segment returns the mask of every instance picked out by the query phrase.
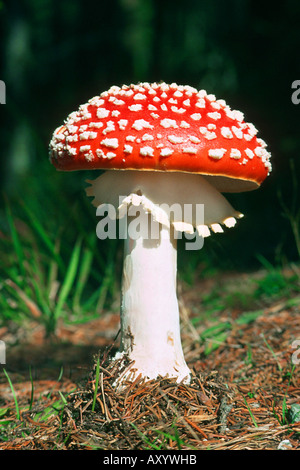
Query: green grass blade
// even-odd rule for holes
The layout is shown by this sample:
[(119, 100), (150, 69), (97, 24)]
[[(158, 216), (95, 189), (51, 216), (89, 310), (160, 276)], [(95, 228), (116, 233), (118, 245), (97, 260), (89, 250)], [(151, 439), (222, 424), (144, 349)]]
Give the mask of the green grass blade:
[(204, 351), (205, 355), (208, 355), (215, 350), (219, 348), (221, 344), (223, 344), (226, 340), (232, 325), (228, 322), (222, 322), (208, 328), (201, 333), (200, 337), (202, 341), (205, 341), (205, 346)]
[(281, 366), (275, 353), (272, 348), (267, 341), (263, 333), (261, 333), (261, 337), (262, 337), (265, 344), (271, 353), (277, 364), (278, 368), (279, 371), (282, 372), (282, 366)]
[(230, 332), (226, 331), (218, 334), (213, 337), (208, 338), (205, 340), (206, 342), (204, 350), (204, 353), (206, 356), (210, 354), (217, 349), (223, 344), (224, 344)]
[[(21, 287), (20, 287), (10, 279), (7, 279), (4, 284), (5, 285), (5, 289), (11, 297), (12, 295), (14, 299), (17, 303), (17, 308), (19, 313), (21, 310), (23, 315), (28, 317), (28, 316), (32, 318), (32, 316), (37, 317), (41, 317), (41, 313), (39, 308), (36, 303), (32, 300), (31, 296), (29, 297)], [(13, 316), (16, 317), (18, 313), (13, 313)], [(27, 308), (24, 312), (24, 305)]]
[(81, 244), (81, 240), (78, 240), (74, 247), (69, 265), (67, 269), (66, 275), (59, 294), (57, 303), (54, 312), (54, 319), (56, 320), (61, 314), (62, 309), (65, 302), (73, 285), (78, 268), (80, 257)]
[(58, 391), (63, 403), (63, 405), (67, 405), (67, 400), (64, 396), (61, 391)]
[(25, 277), (24, 260), (24, 254), (22, 244), (18, 233), (16, 229), (12, 214), (8, 200), (6, 203), (6, 214), (11, 234), (13, 246), (17, 257), (19, 270), (20, 273), (23, 278)]
[(99, 374), (100, 368), (100, 363), (99, 358), (98, 356), (96, 366), (95, 383), (95, 387), (92, 406), (92, 411), (96, 410), (95, 409), (98, 388), (99, 380), (100, 372)]
[(31, 225), (42, 242), (56, 260), (58, 264), (62, 271), (63, 272), (65, 271), (65, 267), (63, 261), (60, 256), (59, 256), (55, 247), (55, 245), (52, 241), (49, 235), (47, 234), (42, 225), (38, 219), (31, 211), (26, 204), (21, 205), (29, 218)]
[(245, 312), (238, 317), (235, 322), (236, 322), (237, 325), (243, 325), (248, 324), (254, 321), (260, 316), (262, 315), (264, 311), (262, 310), (256, 310), (258, 311), (253, 311)]
[[(51, 296), (52, 288), (53, 290), (53, 285), (57, 280), (58, 276), (59, 266), (56, 258), (51, 257), (50, 260), (47, 275), (47, 291), (50, 297)], [(58, 237), (55, 242), (55, 246), (54, 250), (58, 257), (59, 256), (60, 246), (60, 240)]]
[(64, 370), (62, 365), (60, 371), (58, 378), (57, 379), (58, 382), (61, 381), (63, 374)]
[(10, 409), (9, 407), (4, 408), (6, 407), (2, 408), (0, 408), (0, 419), (4, 417), (8, 412)]
[(48, 318), (51, 317), (51, 310), (49, 306), (48, 299), (45, 298), (45, 293), (43, 290), (42, 286), (33, 278), (32, 277), (31, 281), (36, 297), (38, 304), (40, 307), (44, 316)]
[(97, 304), (96, 309), (97, 311), (102, 310), (103, 307), (109, 291), (114, 282), (115, 276), (114, 268), (114, 264), (112, 260), (107, 266), (102, 284), (101, 283), (100, 293)]
[(255, 427), (258, 427), (257, 423), (251, 410), (245, 397), (243, 395), (243, 399), (246, 405), (250, 415)]
[(88, 249), (85, 249), (84, 251), (82, 260), (79, 272), (73, 299), (73, 306), (74, 310), (78, 310), (80, 306), (81, 298), (84, 288), (89, 277), (91, 271), (91, 267), (93, 259), (93, 254), (92, 250)]
[(29, 373), (31, 385), (31, 393), (30, 397), (29, 410), (33, 409), (32, 408), (34, 393), (34, 384), (32, 375), (31, 366), (29, 368)]
[(157, 446), (156, 444), (151, 442), (147, 436), (140, 431), (140, 430), (134, 423), (130, 422), (129, 423), (135, 430), (139, 435), (145, 444), (146, 444), (151, 448), (149, 449), (157, 450), (161, 450), (161, 446)]
[(7, 379), (13, 395), (16, 411), (18, 421), (19, 419), (20, 421), (20, 412), (18, 403), (15, 391), (13, 385), (9, 376), (6, 370), (4, 368), (3, 371)]
[(228, 322), (221, 322), (217, 324), (207, 328), (201, 334), (201, 338), (204, 339), (209, 338), (213, 338), (219, 334), (229, 329), (231, 329), (231, 324)]

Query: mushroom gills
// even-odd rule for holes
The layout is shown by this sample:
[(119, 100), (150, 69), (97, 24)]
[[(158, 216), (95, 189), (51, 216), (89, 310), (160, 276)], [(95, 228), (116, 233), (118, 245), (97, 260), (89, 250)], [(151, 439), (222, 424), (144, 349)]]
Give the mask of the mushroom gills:
[(238, 219), (244, 216), (240, 212), (236, 211), (221, 193), (201, 175), (176, 172), (121, 170), (117, 171), (107, 171), (94, 180), (86, 180), (91, 185), (85, 189), (88, 196), (94, 197), (92, 204), (97, 207), (108, 203), (115, 208), (118, 219), (125, 216), (130, 206), (142, 206), (144, 210), (152, 214), (154, 220), (168, 227), (172, 224), (176, 231), (193, 233), (196, 228), (200, 236), (205, 237), (210, 236), (210, 229), (215, 233), (223, 232), (221, 224), (229, 228), (233, 227)]

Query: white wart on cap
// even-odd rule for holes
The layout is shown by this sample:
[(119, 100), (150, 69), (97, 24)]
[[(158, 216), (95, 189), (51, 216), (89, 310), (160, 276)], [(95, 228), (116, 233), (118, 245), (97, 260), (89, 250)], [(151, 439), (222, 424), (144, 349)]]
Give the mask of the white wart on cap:
[(219, 100), (213, 95), (189, 86), (161, 83), (142, 83), (135, 85), (113, 86), (109, 90), (81, 105), (77, 111), (70, 114), (63, 125), (54, 132), (50, 145), (50, 160), (59, 170), (106, 169), (118, 169), (191, 172), (204, 175), (211, 180), (217, 189), (228, 192), (238, 192), (257, 188), (271, 171), (270, 155), (263, 140), (257, 137), (257, 130), (253, 124), (245, 122), (243, 114), (239, 111), (231, 110), (224, 100)]

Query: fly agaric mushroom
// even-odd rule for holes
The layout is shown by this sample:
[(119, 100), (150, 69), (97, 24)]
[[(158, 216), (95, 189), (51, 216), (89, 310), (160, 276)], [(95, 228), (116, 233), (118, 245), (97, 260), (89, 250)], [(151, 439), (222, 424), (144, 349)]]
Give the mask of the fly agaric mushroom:
[[(160, 230), (158, 239), (149, 239), (147, 228), (134, 240), (129, 233), (125, 241), (121, 309), (121, 346), (116, 358), (127, 357), (132, 362), (124, 377), (133, 381), (140, 373), (146, 380), (162, 376), (176, 377), (177, 381), (189, 381), (190, 371), (186, 364), (181, 346), (179, 312), (176, 291), (176, 232), (194, 232), (203, 237), (208, 236), (211, 232), (223, 232), (222, 225), (232, 227), (241, 214), (233, 209), (220, 192), (240, 192), (258, 188), (271, 170), (270, 157), (264, 141), (256, 137), (257, 131), (253, 125), (245, 122), (242, 112), (231, 110), (224, 100), (217, 100), (215, 96), (188, 86), (168, 85), (164, 83), (141, 83), (136, 85), (113, 87), (81, 106), (79, 110), (70, 114), (63, 125), (55, 130), (50, 145), (50, 160), (58, 170), (107, 170), (87, 187), (87, 196), (94, 196), (93, 205), (112, 204), (121, 218), (134, 206), (156, 219)], [(163, 204), (170, 206), (174, 204), (204, 204), (204, 220), (200, 224), (192, 217), (188, 221), (163, 209)]]

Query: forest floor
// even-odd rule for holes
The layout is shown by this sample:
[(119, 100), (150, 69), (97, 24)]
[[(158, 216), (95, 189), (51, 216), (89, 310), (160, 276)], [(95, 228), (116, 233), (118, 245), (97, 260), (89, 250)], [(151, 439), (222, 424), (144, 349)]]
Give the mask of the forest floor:
[[(181, 314), (182, 340), (186, 360), (192, 371), (191, 384), (178, 384), (174, 381), (165, 379), (129, 384), (119, 393), (112, 385), (119, 366), (110, 364), (108, 358), (118, 345), (116, 338), (119, 327), (119, 316), (116, 308), (103, 314), (99, 320), (83, 324), (59, 324), (55, 338), (46, 341), (41, 324), (30, 322), (20, 328), (13, 324), (1, 329), (0, 336), (6, 343), (6, 365), (0, 368), (0, 449), (13, 450), (60, 450), (92, 449), (113, 450), (244, 450), (248, 449), (265, 450), (285, 449), (300, 450), (300, 380), (299, 375), (300, 349), (300, 294), (295, 291), (256, 301), (252, 300), (248, 274), (227, 274), (196, 283), (192, 287), (180, 282), (178, 294)], [(261, 273), (252, 275), (252, 280), (263, 278)], [(237, 299), (235, 292), (244, 290), (244, 295)], [(207, 299), (204, 303), (199, 303), (201, 298)]]

